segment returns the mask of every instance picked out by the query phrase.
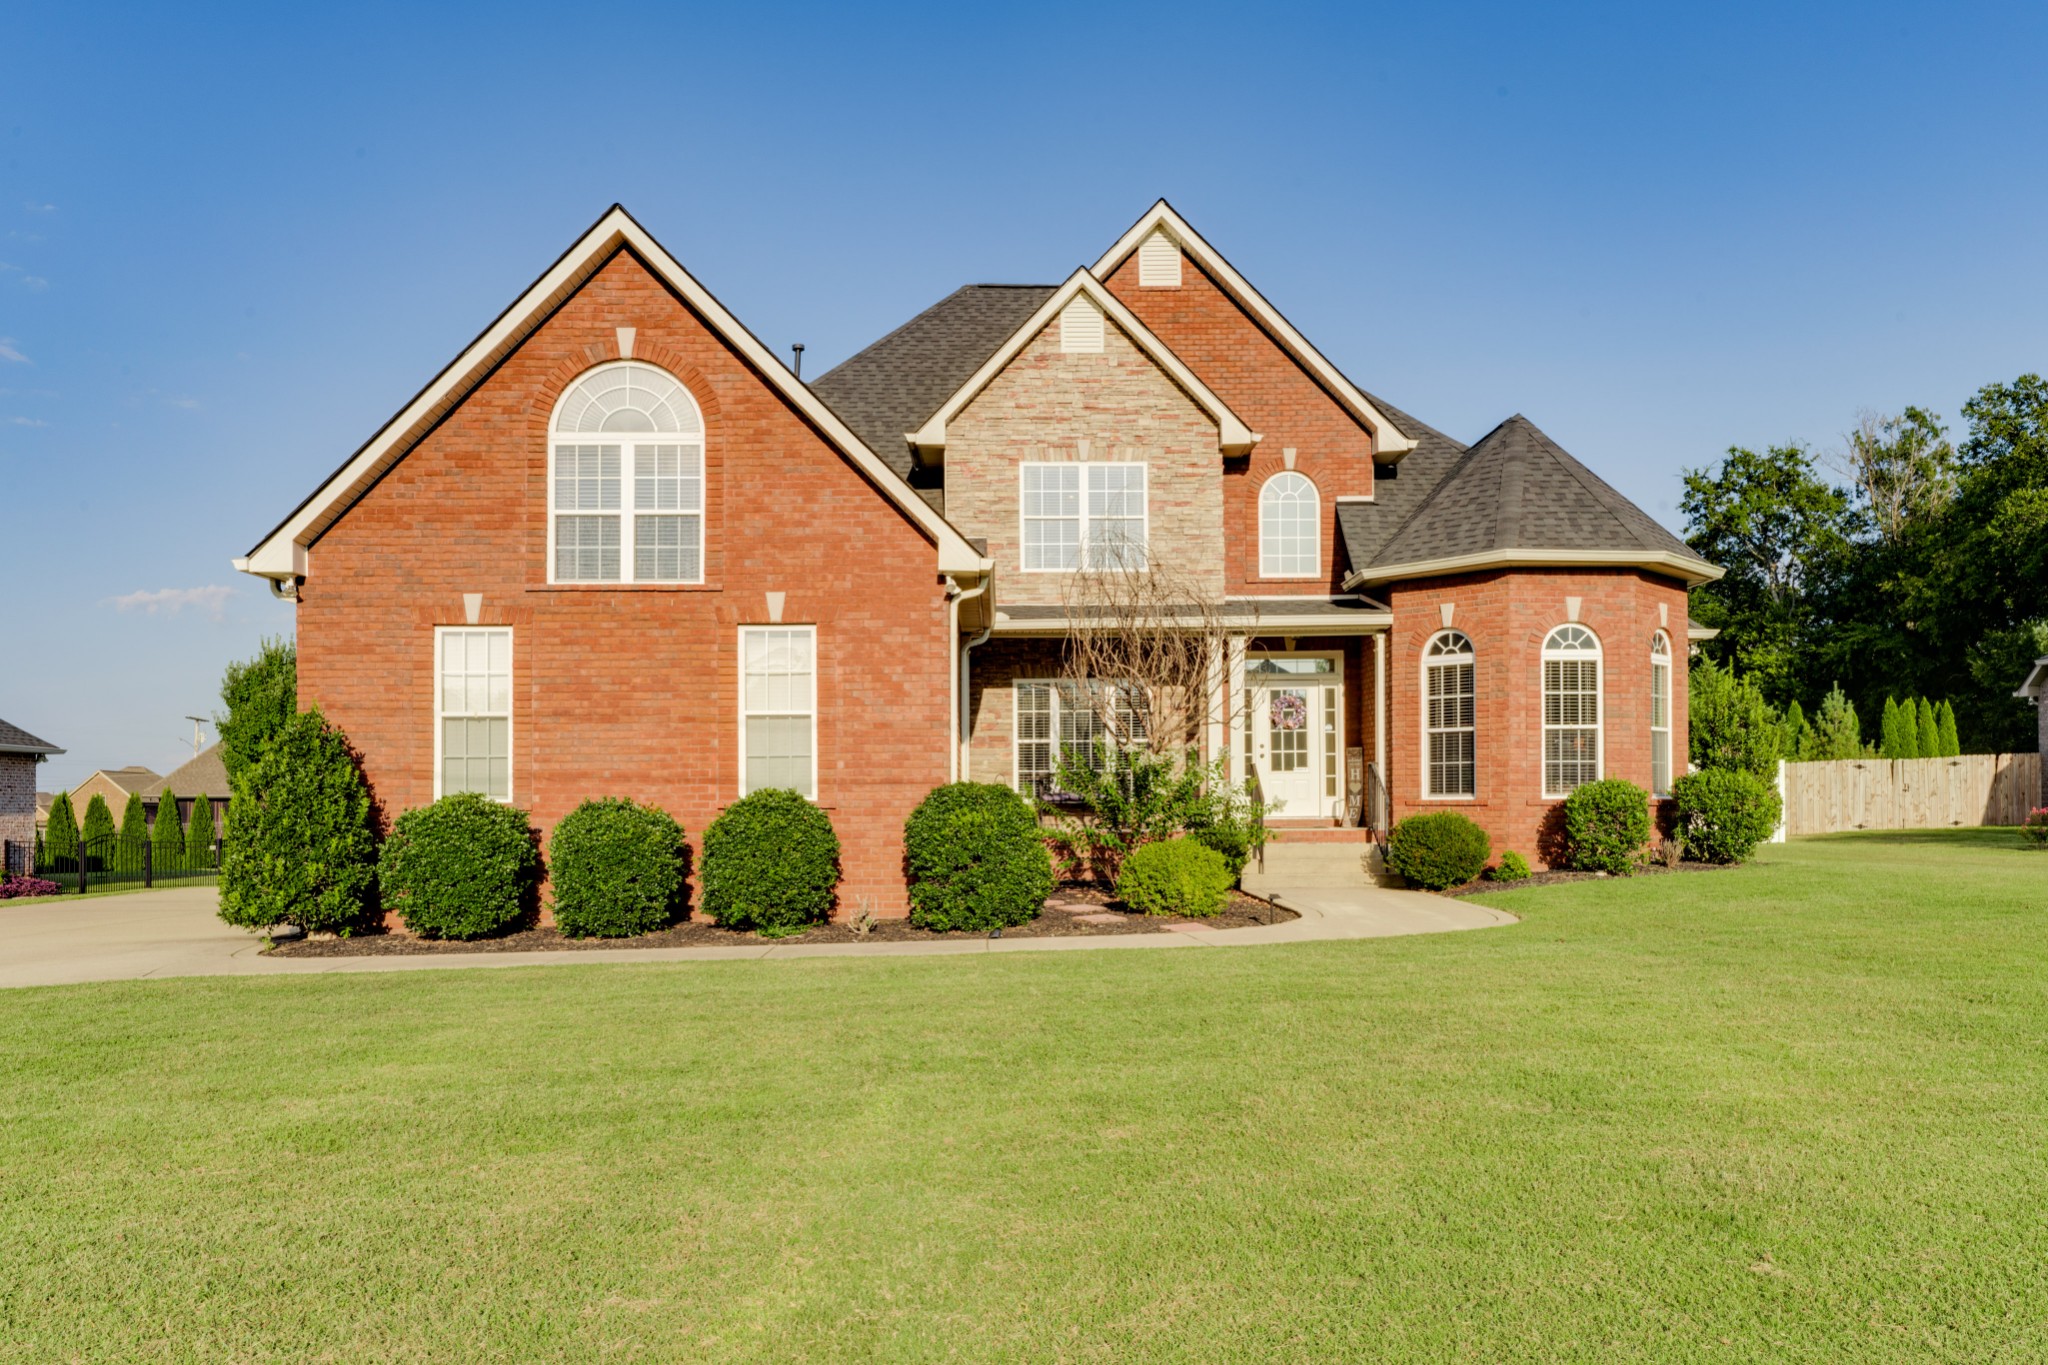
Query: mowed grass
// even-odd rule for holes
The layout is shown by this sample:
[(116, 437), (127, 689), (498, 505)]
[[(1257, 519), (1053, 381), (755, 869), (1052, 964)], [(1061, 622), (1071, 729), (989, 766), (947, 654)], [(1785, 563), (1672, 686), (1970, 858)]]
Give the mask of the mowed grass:
[(2048, 1357), (2048, 864), (2006, 832), (1830, 838), (1775, 848), (1739, 871), (1523, 890), (1489, 898), (1524, 919), (1505, 929), (1419, 938), (1255, 949), (592, 967), (150, 982), (0, 993), (0, 1360), (615, 1361), (2027, 1360)]

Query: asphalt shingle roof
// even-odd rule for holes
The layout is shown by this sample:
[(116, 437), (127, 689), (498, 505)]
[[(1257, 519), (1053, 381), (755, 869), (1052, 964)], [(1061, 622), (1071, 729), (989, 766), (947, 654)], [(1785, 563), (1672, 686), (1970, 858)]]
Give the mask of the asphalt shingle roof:
[(221, 744), (217, 741), (187, 762), (141, 791), (144, 801), (157, 801), (167, 789), (175, 796), (188, 798), (202, 794), (212, 797), (225, 797), (230, 793)]
[(64, 753), (61, 749), (4, 720), (0, 720), (0, 752), (13, 753), (48, 754)]

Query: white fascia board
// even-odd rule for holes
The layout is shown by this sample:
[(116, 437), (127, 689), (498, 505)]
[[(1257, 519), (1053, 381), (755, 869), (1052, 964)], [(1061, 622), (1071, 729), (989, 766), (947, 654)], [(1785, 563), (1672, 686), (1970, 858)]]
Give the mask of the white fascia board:
[(2017, 691), (2013, 694), (2015, 698), (2037, 700), (2048, 697), (2048, 656), (2044, 656), (2035, 662), (2027, 679)]
[(940, 453), (945, 448), (947, 423), (961, 411), (1077, 296), (1086, 295), (1192, 398), (1217, 423), (1220, 449), (1227, 455), (1247, 454), (1260, 438), (1154, 334), (1086, 268), (1076, 270), (916, 432), (905, 434), (920, 453)]
[(1695, 624), (1689, 622), (1686, 632), (1686, 638), (1690, 641), (1696, 642), (1714, 639), (1721, 633), (1719, 629)]
[(1423, 577), (1506, 568), (1637, 567), (1665, 572), (1694, 586), (1720, 579), (1726, 571), (1705, 561), (1666, 551), (1618, 551), (1503, 549), (1355, 571), (1342, 581), (1345, 588)]
[(1163, 198), (1135, 223), (1091, 268), (1094, 276), (1105, 281), (1154, 231), (1163, 229), (1213, 278), (1244, 307), (1375, 437), (1375, 460), (1395, 464), (1418, 443), (1403, 433), (1222, 256), (1184, 221)]
[(473, 385), (621, 247), (632, 249), (777, 391), (824, 434), (883, 494), (891, 499), (937, 546), (940, 572), (982, 572), (989, 562), (863, 442), (764, 345), (620, 206), (615, 205), (508, 309), (309, 498), (235, 566), (242, 572), (277, 579), (304, 575), (306, 545), (326, 530), (362, 490), (406, 453), (421, 435), (469, 392)]

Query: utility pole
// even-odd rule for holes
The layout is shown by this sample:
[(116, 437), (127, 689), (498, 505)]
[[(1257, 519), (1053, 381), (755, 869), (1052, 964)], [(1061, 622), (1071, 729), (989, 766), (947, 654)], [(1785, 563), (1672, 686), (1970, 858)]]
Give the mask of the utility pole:
[(204, 724), (208, 723), (207, 718), (196, 716), (188, 715), (183, 718), (193, 722), (193, 733), (191, 741), (194, 759), (198, 756), (203, 746), (202, 742), (203, 738), (201, 728)]

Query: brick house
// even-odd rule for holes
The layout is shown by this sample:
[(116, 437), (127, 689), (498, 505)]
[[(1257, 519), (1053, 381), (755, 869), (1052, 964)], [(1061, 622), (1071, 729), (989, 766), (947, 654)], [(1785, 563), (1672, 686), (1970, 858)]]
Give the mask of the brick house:
[(0, 720), (0, 876), (30, 871), (34, 842), (38, 827), (38, 803), (35, 779), (38, 765), (51, 755), (65, 751), (3, 720)]
[(902, 914), (901, 823), (930, 787), (960, 776), (1044, 788), (1058, 744), (1091, 733), (1087, 709), (1058, 678), (1076, 586), (1111, 568), (1170, 576), (1215, 616), (1243, 623), (1216, 661), (1214, 713), (1201, 742), (1259, 785), (1304, 836), (1358, 840), (1414, 809), (1459, 808), (1489, 826), (1497, 845), (1541, 856), (1538, 830), (1570, 787), (1603, 775), (1662, 789), (1685, 753), (1686, 589), (1719, 573), (1519, 416), (1467, 448), (1357, 388), (1163, 201), (1094, 263), (1053, 286), (966, 286), (806, 386), (623, 210), (616, 207), (237, 566), (297, 601), (300, 694), (351, 735), (385, 814), (470, 788), (528, 807), (543, 831), (586, 796), (629, 795), (665, 806), (696, 836), (721, 807), (758, 786), (792, 786), (829, 810), (845, 847), (841, 908)]

